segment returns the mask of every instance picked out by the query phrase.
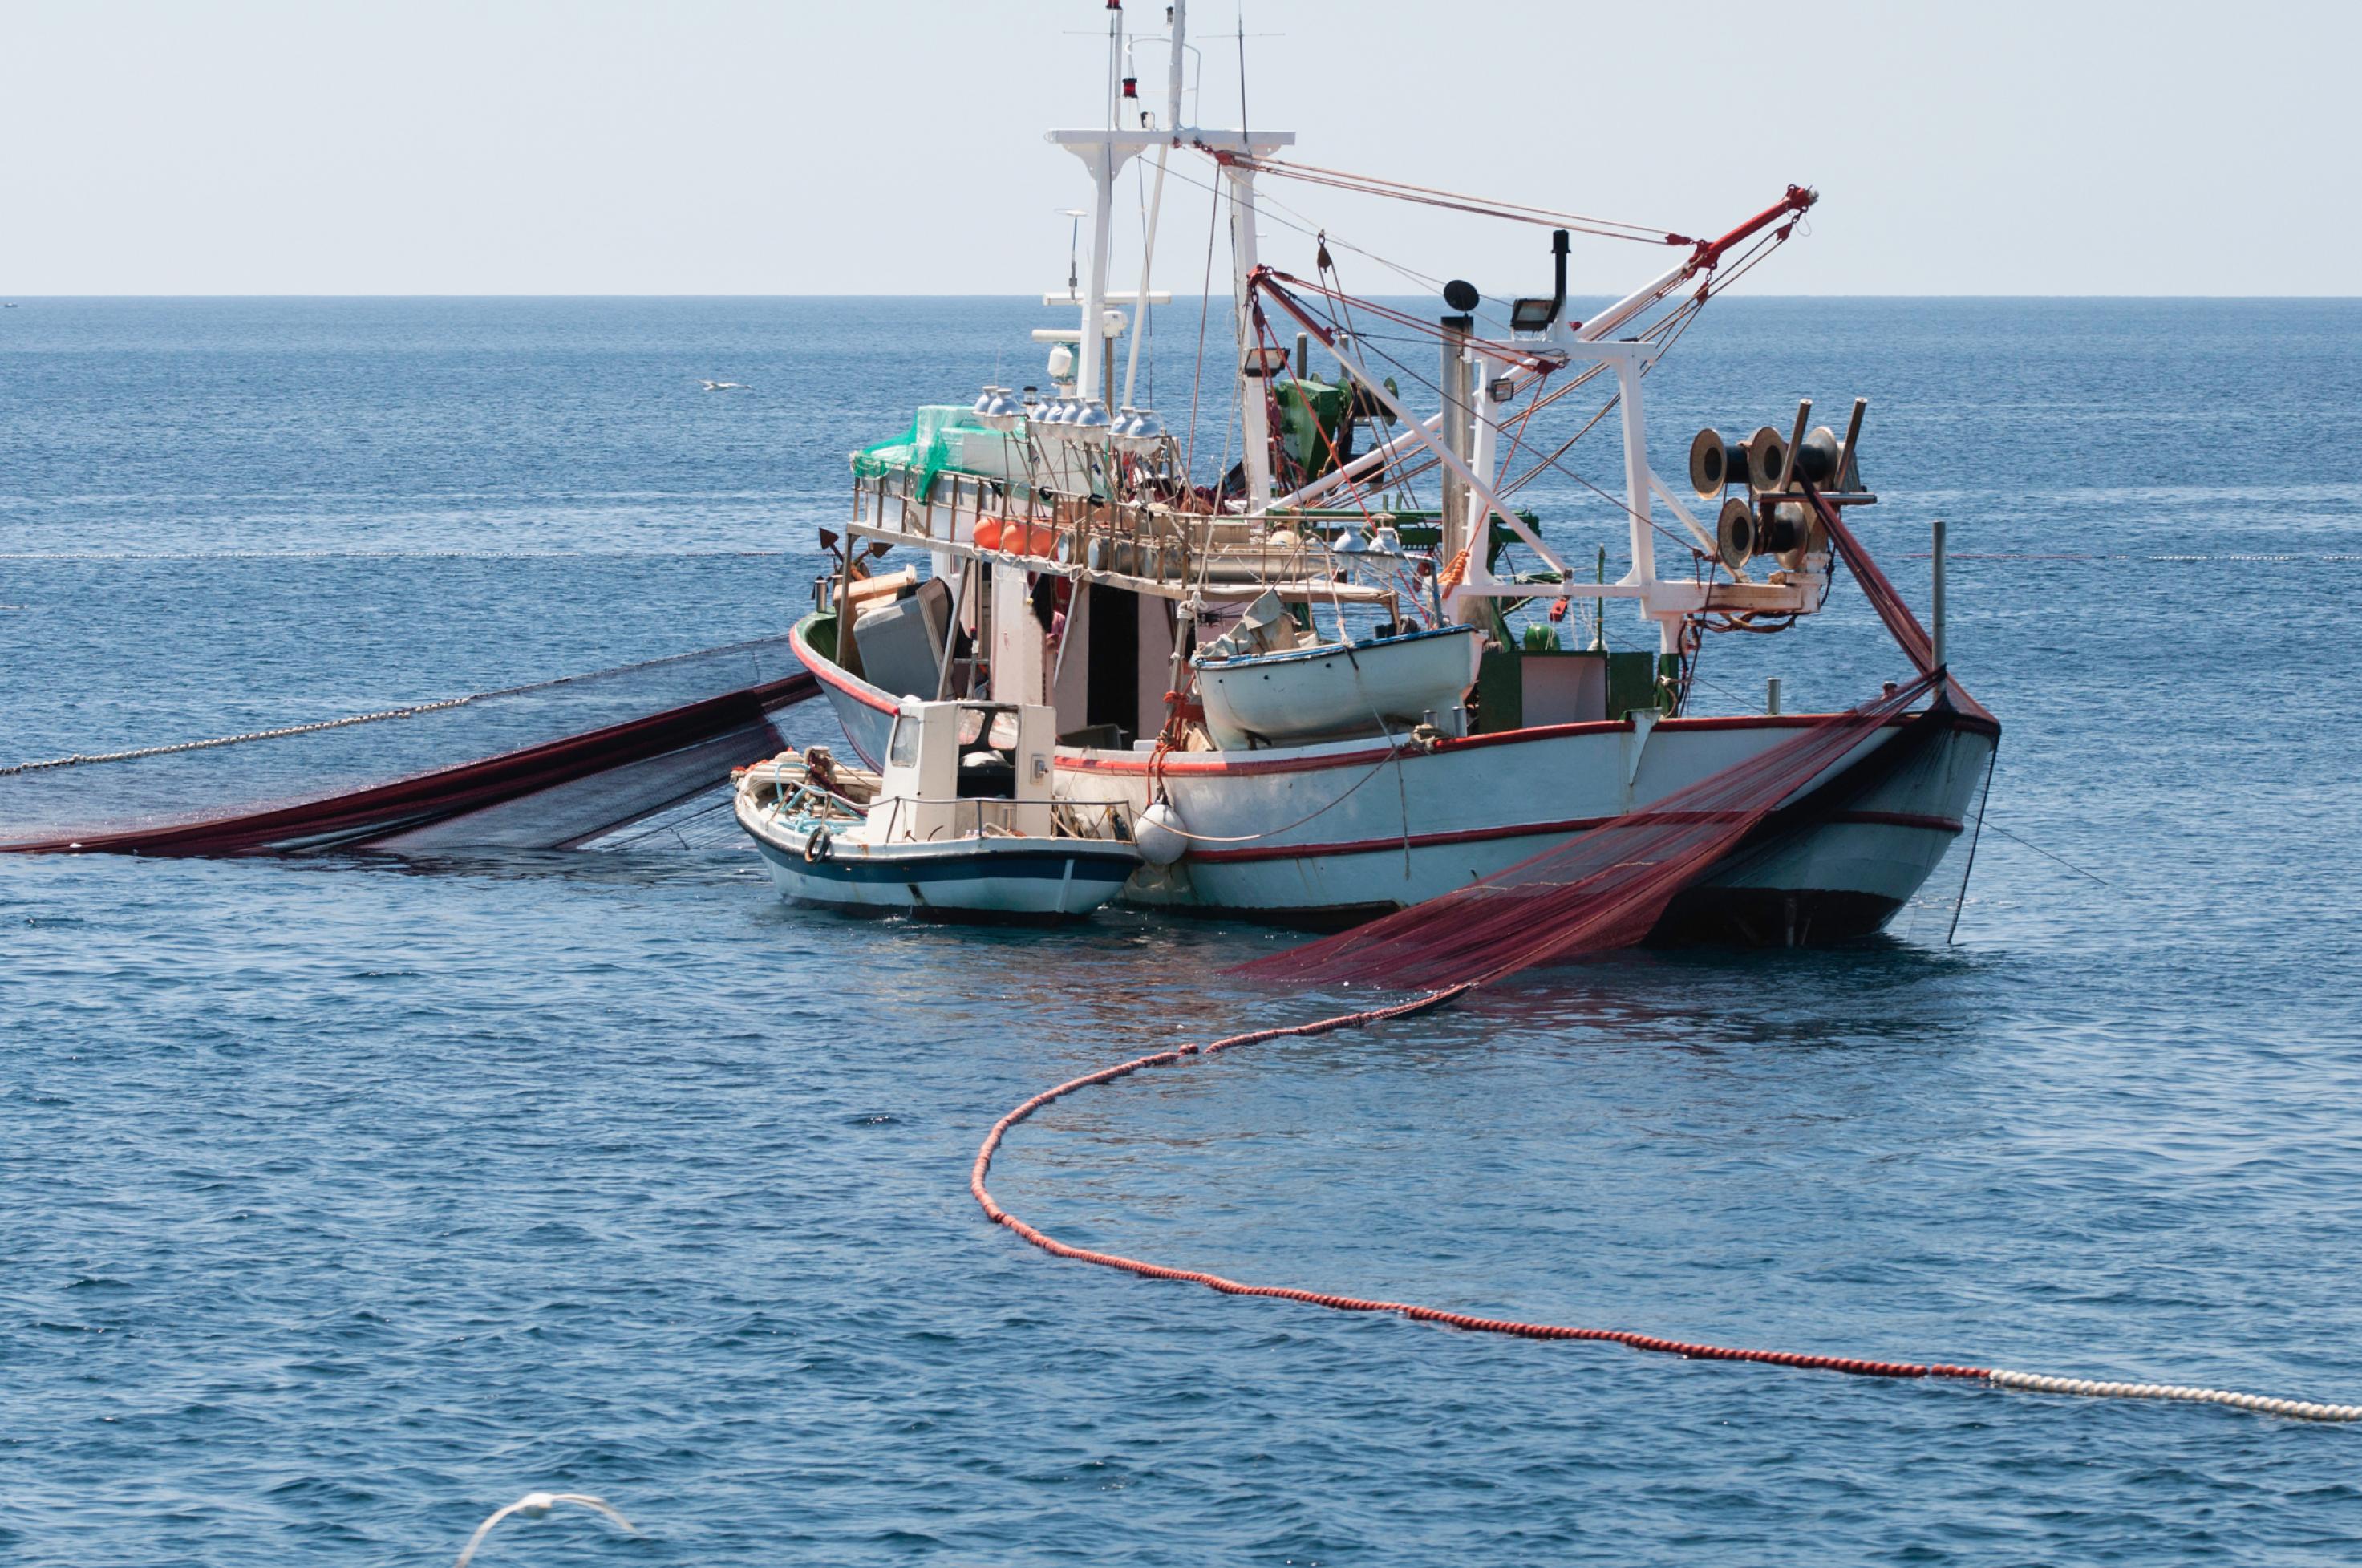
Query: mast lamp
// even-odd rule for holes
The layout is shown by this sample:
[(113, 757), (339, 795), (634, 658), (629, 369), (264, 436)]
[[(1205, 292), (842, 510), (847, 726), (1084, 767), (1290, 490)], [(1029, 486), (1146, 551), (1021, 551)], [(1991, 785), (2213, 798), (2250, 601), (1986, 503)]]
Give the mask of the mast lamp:
[(1554, 295), (1549, 299), (1527, 298), (1516, 300), (1512, 305), (1511, 325), (1513, 333), (1540, 335), (1548, 332), (1563, 308), (1567, 293), (1567, 264), (1569, 250), (1569, 232), (1562, 228), (1552, 231), (1552, 245), (1554, 277)]
[(1511, 328), (1514, 333), (1540, 335), (1547, 332), (1554, 321), (1562, 301), (1545, 298), (1520, 298), (1513, 302), (1511, 315)]

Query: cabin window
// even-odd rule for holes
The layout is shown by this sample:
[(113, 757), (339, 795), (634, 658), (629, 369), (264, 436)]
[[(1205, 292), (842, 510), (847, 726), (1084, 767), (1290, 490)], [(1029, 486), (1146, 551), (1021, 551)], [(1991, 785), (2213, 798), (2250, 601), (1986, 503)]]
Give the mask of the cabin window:
[(913, 717), (897, 716), (889, 742), (888, 761), (889, 765), (898, 767), (915, 767), (919, 758), (921, 723)]
[(1010, 799), (1016, 795), (1017, 776), (1014, 753), (1019, 738), (1019, 716), (1014, 711), (964, 708), (959, 712), (956, 734), (958, 745), (958, 795), (964, 799)]
[(1013, 711), (974, 707), (962, 709), (958, 714), (957, 742), (964, 749), (981, 744), (1012, 753), (1019, 740), (1019, 715)]

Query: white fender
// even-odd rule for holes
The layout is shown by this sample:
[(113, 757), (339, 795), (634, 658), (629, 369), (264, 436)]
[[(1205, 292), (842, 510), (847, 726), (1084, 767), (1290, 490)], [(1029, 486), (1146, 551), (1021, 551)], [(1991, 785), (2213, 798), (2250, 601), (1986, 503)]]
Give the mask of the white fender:
[(1178, 861), (1187, 851), (1189, 841), (1177, 830), (1178, 817), (1169, 801), (1160, 800), (1153, 802), (1136, 816), (1133, 826), (1133, 841), (1146, 864), (1159, 867), (1168, 867)]

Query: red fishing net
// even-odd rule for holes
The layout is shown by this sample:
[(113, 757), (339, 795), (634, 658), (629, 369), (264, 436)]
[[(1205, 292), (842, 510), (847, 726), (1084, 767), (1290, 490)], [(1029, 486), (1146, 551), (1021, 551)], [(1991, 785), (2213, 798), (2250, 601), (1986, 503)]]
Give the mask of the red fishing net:
[(1805, 491), (1882, 623), (1920, 674), (1918, 679), (1850, 712), (1817, 718), (1780, 743), (1649, 805), (1608, 822), (1492, 876), (1347, 932), (1242, 966), (1239, 973), (1300, 983), (1362, 983), (1409, 988), (1488, 982), (1537, 964), (1638, 944), (1654, 928), (1674, 898), (1705, 877), (1783, 805), (1797, 799), (1940, 684), (1939, 703), (1989, 721), (1991, 714), (1935, 663), (1933, 640), (1833, 506), (1807, 485)]
[(780, 636), (497, 691), (256, 734), (0, 766), (0, 850), (117, 852), (168, 856), (363, 847), (412, 850), (568, 848), (714, 788), (736, 767), (772, 754), (782, 743), (772, 716), (818, 690)]
[(1805, 790), (1930, 690), (1934, 681), (1925, 676), (1862, 707), (1820, 718), (1764, 751), (1484, 879), (1349, 931), (1242, 966), (1241, 973), (1299, 983), (1368, 983), (1407, 988), (1486, 981), (1553, 959), (1637, 944), (1649, 933), (1673, 898), (1708, 870), (1785, 801)]
[[(1805, 491), (1871, 604), (1906, 657), (1923, 675), (1936, 671), (1932, 638), (1840, 515), (1839, 511), (1807, 485)], [(1993, 716), (1947, 673), (1945, 679), (1946, 696), (1954, 707), (1985, 720)]]

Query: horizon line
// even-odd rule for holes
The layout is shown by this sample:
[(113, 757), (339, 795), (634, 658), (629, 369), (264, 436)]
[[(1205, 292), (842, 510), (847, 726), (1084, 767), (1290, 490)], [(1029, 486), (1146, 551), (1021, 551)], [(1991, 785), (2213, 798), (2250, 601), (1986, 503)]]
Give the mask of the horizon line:
[[(317, 301), (505, 300), (862, 300), (892, 301), (938, 300), (1029, 301), (1039, 299), (1039, 291), (1014, 293), (793, 293), (561, 291), (534, 293), (522, 291), (372, 293), (237, 291), (199, 293), (22, 293), (0, 298), (16, 302), (308, 300)], [(2330, 303), (2362, 301), (2362, 293), (1749, 293), (1728, 296), (1733, 301), (1977, 301), (1981, 302), (2136, 301), (2278, 302)], [(1418, 298), (1418, 294), (1374, 293), (1366, 297), (1380, 299)], [(1617, 295), (1570, 296), (1614, 301)], [(1186, 304), (1177, 294), (1165, 309)], [(1201, 298), (1231, 298), (1235, 296), (1201, 294)]]

